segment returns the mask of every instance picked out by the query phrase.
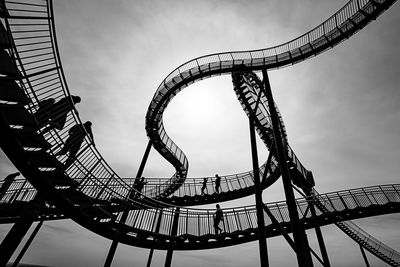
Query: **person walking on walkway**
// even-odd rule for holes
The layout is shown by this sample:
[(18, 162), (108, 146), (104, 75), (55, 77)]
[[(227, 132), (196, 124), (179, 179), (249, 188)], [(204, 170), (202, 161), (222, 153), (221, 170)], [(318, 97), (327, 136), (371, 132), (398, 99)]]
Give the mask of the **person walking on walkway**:
[(147, 183), (146, 179), (143, 177), (142, 177), (136, 182), (135, 189), (139, 192), (136, 195), (136, 197), (141, 198), (141, 193), (144, 187)]
[(223, 217), (223, 213), (222, 209), (221, 209), (219, 204), (216, 204), (216, 207), (217, 209), (214, 215), (214, 224), (215, 234), (218, 235), (220, 233), (222, 233), (222, 229), (219, 226), (220, 223)]
[(201, 195), (204, 195), (205, 194), (204, 190), (206, 189), (207, 185), (208, 178), (206, 177), (202, 179), (204, 180), (203, 181), (201, 191)]
[(215, 184), (215, 192), (218, 193), (219, 193), (219, 191), (221, 187), (221, 177), (217, 174), (214, 176), (216, 177)]
[(92, 130), (91, 128), (92, 124), (89, 120), (83, 124), (77, 124), (70, 128), (69, 132), (69, 136), (61, 150), (55, 154), (56, 156), (61, 155), (65, 155), (68, 151), (69, 153), (68, 157), (65, 163), (65, 168), (69, 167), (74, 161), (83, 141), (84, 141), (86, 134), (87, 133), (91, 139), (94, 145), (94, 140)]
[(37, 119), (40, 128), (47, 126), (43, 131), (43, 133), (50, 131), (51, 129), (55, 129), (62, 130), (65, 125), (68, 113), (74, 109), (74, 105), (81, 102), (81, 98), (78, 96), (72, 96), (68, 97), (65, 97), (56, 102), (54, 98), (50, 98), (43, 100), (39, 102), (39, 109), (36, 111), (35, 116)]

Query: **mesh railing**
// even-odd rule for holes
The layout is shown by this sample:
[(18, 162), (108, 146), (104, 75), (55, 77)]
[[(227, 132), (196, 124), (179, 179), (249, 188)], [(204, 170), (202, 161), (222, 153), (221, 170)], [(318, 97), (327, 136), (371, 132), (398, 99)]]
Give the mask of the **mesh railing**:
[[(317, 210), (317, 216), (326, 214), (326, 212), (333, 213), (337, 216), (337, 212), (349, 212), (361, 207), (367, 208), (371, 206), (387, 205), (389, 203), (400, 203), (400, 185), (382, 185), (341, 191), (317, 195), (315, 196), (326, 210), (324, 211)], [(213, 219), (215, 210), (209, 210), (183, 209), (179, 211), (178, 236), (201, 236), (214, 234)], [(247, 207), (224, 209), (224, 214), (221, 225), (225, 233), (233, 233), (257, 228), (257, 219), (255, 206), (247, 206)], [(160, 217), (161, 209), (136, 209), (130, 211), (127, 219), (126, 224), (132, 227), (146, 231), (153, 231), (155, 226), (155, 221)], [(12, 183), (6, 193), (0, 199), (0, 203), (11, 203), (17, 201), (30, 201), (35, 197), (36, 191), (26, 180), (18, 179)], [(397, 261), (399, 254), (394, 250), (377, 240), (354, 224), (347, 221), (340, 223), (349, 228), (373, 248), (387, 255), (392, 259)], [(285, 200), (266, 204), (269, 209), (279, 223), (290, 223), (290, 217)], [(173, 219), (177, 211), (173, 208), (162, 210), (160, 234), (169, 235), (171, 231)], [(297, 207), (300, 218), (310, 218), (311, 214), (308, 211), (308, 201), (305, 199), (296, 199)], [(266, 226), (271, 225), (273, 221), (264, 213)]]
[[(200, 178), (188, 178), (182, 186), (168, 197), (191, 197), (204, 194), (212, 194), (216, 193), (215, 186), (215, 177), (198, 177)], [(24, 179), (15, 179), (5, 191), (0, 201), (7, 202), (11, 202), (18, 199), (22, 201), (29, 201), (36, 193), (36, 189), (28, 182)], [(244, 172), (244, 173), (221, 176), (221, 184), (219, 192), (226, 192), (244, 189), (254, 186), (253, 172)], [(148, 197), (156, 197), (160, 195), (162, 191), (169, 187), (168, 184), (171, 183), (170, 178), (156, 178), (152, 177), (146, 179), (147, 184), (145, 184), (141, 193)], [(120, 190), (121, 185), (118, 183), (113, 183), (113, 179), (108, 178), (96, 177), (100, 184), (104, 185), (103, 187), (89, 182), (85, 180), (78, 186), (90, 191), (95, 195), (99, 194), (105, 186), (109, 187), (116, 191)], [(132, 188), (135, 184), (136, 178), (122, 178), (125, 184), (127, 184)], [(275, 173), (278, 169), (276, 164), (271, 164), (267, 171), (269, 175), (276, 175)], [(265, 165), (262, 165), (259, 170), (261, 176), (263, 175), (265, 170)], [(206, 189), (202, 190), (204, 178), (207, 179)], [(0, 181), (0, 188), (4, 183), (4, 181)], [(24, 198), (21, 198), (21, 194), (26, 195)]]
[(362, 242), (364, 242), (369, 245), (371, 249), (383, 254), (384, 255), (391, 260), (397, 262), (395, 263), (400, 264), (400, 253), (387, 245), (381, 242), (351, 221), (346, 221), (344, 222), (340, 222), (340, 225), (341, 224), (348, 228), (360, 238), (361, 238)]
[[(193, 196), (207, 194), (207, 195), (217, 193), (215, 189), (215, 177), (201, 177), (197, 178), (187, 178), (183, 184), (172, 194), (168, 197), (191, 197)], [(218, 193), (235, 191), (236, 190), (245, 189), (254, 186), (253, 171), (229, 175), (221, 175), (221, 184)], [(152, 197), (157, 197), (165, 190), (170, 187), (169, 184), (173, 182), (164, 178), (148, 178), (147, 180), (148, 184), (145, 185), (142, 192), (145, 196)], [(269, 176), (277, 175), (278, 169), (277, 165), (272, 161), (267, 171)], [(261, 176), (265, 173), (265, 164), (260, 167), (259, 171)], [(204, 179), (207, 179), (206, 186), (203, 191), (202, 189)]]
[[(316, 205), (321, 208), (320, 214), (326, 212), (331, 212), (341, 211), (349, 209), (354, 209), (360, 207), (364, 207), (381, 205), (385, 205), (389, 203), (400, 203), (400, 185), (384, 185), (382, 186), (376, 186), (342, 191), (328, 194), (324, 196), (318, 195), (314, 195), (317, 200)], [(357, 237), (356, 242), (378, 256), (382, 256), (379, 253), (383, 254), (387, 258), (400, 264), (400, 253), (378, 240), (351, 221), (341, 221), (336, 223), (339, 228), (343, 230), (346, 234), (350, 232)], [(354, 237), (351, 234), (350, 237)]]
[[(6, 203), (8, 204), (16, 202), (28, 202), (32, 200), (33, 200), (37, 193), (37, 191), (27, 180), (23, 179), (19, 179), (14, 181), (8, 186), (7, 187), (5, 192), (0, 192), (0, 204), (2, 203)], [(4, 187), (5, 181), (1, 181), (0, 183), (0, 187)]]
[[(358, 208), (363, 207), (363, 208), (374, 207), (391, 203), (400, 203), (399, 185), (386, 185), (382, 186), (376, 186), (340, 191), (315, 196), (328, 207), (328, 212), (338, 216), (338, 213), (343, 212), (347, 213), (354, 211), (359, 217)], [(215, 210), (180, 209), (179, 213), (178, 228), (178, 236), (201, 236), (214, 234), (213, 221)], [(248, 206), (239, 208), (223, 209), (224, 216), (221, 225), (225, 233), (234, 233), (238, 231), (243, 231), (256, 228), (257, 224), (256, 210), (255, 206)], [(155, 227), (151, 223), (161, 210), (132, 210), (129, 214), (126, 224), (134, 228), (148, 231), (151, 227)], [(280, 201), (266, 204), (269, 209), (279, 223), (290, 222), (289, 212), (287, 208), (286, 201)], [(165, 224), (160, 230), (160, 234), (168, 235), (171, 230), (173, 218), (175, 214), (175, 210), (171, 209), (167, 212), (162, 214)], [(296, 199), (298, 213), (300, 218), (308, 219), (312, 216), (308, 209), (308, 199)], [(268, 226), (272, 224), (270, 218), (264, 212), (265, 225)], [(317, 217), (326, 213), (317, 210)], [(324, 218), (321, 223), (325, 223)]]

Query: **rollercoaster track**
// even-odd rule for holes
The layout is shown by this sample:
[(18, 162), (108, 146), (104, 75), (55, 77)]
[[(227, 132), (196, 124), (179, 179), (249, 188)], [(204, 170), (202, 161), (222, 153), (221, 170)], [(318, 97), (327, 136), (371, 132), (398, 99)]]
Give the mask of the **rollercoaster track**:
[(204, 79), (219, 75), (243, 71), (268, 70), (280, 68), (295, 64), (332, 48), (357, 32), (378, 16), (395, 2), (391, 0), (369, 1), (354, 0), (349, 2), (341, 9), (325, 21), (310, 31), (297, 38), (283, 44), (264, 49), (245, 51), (217, 53), (196, 58), (183, 64), (171, 72), (160, 84), (149, 106), (146, 116), (146, 131), (154, 146), (160, 154), (174, 166), (177, 171), (174, 175), (172, 181), (176, 181), (177, 187), (186, 176), (188, 168), (188, 160), (183, 152), (166, 133), (163, 122), (163, 113), (172, 99), (183, 89), (191, 84)]
[[(135, 246), (160, 249), (199, 249), (221, 247), (256, 240), (255, 206), (224, 210), (225, 234), (216, 236), (211, 229), (213, 210), (185, 209), (169, 205), (154, 198), (145, 197), (140, 199), (132, 197), (132, 187), (117, 175), (98, 152), (90, 138), (86, 137), (74, 163), (70, 166), (65, 166), (66, 156), (56, 156), (65, 143), (70, 127), (81, 122), (73, 108), (67, 117), (65, 127), (59, 131), (45, 131), (43, 118), (36, 115), (41, 101), (51, 98), (59, 100), (70, 95), (65, 79), (56, 41), (52, 1), (33, 1), (29, 3), (0, 1), (0, 14), (5, 24), (0, 41), (1, 50), (0, 81), (6, 93), (2, 93), (0, 128), (2, 132), (1, 147), (13, 163), (36, 189), (78, 223), (91, 230), (108, 238)], [(350, 2), (327, 20), (309, 32), (285, 44), (262, 50), (220, 53), (198, 58), (184, 64), (172, 72), (159, 86), (149, 107), (146, 117), (146, 130), (153, 146), (177, 169), (165, 190), (157, 194), (171, 194), (182, 185), (187, 176), (188, 162), (184, 154), (167, 135), (162, 122), (163, 113), (170, 100), (185, 87), (197, 81), (217, 75), (278, 68), (294, 64), (321, 53), (345, 40), (368, 24), (393, 4), (393, 0), (368, 1), (364, 0)], [(337, 199), (326, 196), (328, 200), (338, 205), (347, 198), (346, 209), (332, 211), (328, 214), (320, 214), (313, 218), (306, 214), (301, 219), (307, 228), (348, 219), (398, 212), (398, 186), (387, 186), (360, 193), (343, 194)], [(276, 204), (270, 208), (278, 219), (281, 215), (280, 225), (288, 230), (289, 220), (285, 204)], [(279, 235), (277, 228), (266, 220), (267, 236)], [(307, 201), (298, 201), (299, 212), (307, 210)], [(121, 219), (126, 210), (128, 215), (126, 219)], [(351, 206), (354, 201), (361, 205)], [(386, 197), (385, 201), (380, 200), (382, 195)]]

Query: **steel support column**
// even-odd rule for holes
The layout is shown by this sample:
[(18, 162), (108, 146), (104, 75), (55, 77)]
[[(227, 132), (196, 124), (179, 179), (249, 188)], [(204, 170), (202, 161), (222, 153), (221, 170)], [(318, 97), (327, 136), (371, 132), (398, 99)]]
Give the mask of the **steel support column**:
[[(146, 164), (152, 145), (150, 139), (147, 146), (143, 157), (137, 173), (136, 175), (136, 179), (138, 179), (142, 176), (144, 168)], [(116, 251), (119, 242), (115, 240), (113, 240), (111, 245), (105, 262), (104, 267), (110, 267)], [(120, 222), (123, 223), (125, 222), (128, 216), (130, 210), (126, 209), (125, 209), (121, 217)]]
[[(180, 209), (178, 206), (175, 211), (175, 213), (173, 219), (173, 223), (171, 231), (171, 236), (176, 236), (177, 234), (178, 224)], [(172, 262), (173, 249), (168, 249), (167, 251), (165, 263), (165, 267), (170, 267)]]
[(0, 245), (0, 266), (6, 266), (13, 254), (21, 242), (23, 238), (37, 217), (39, 212), (37, 205), (33, 204), (32, 205), (28, 204), (29, 206), (23, 211), (20, 219), (14, 223), (14, 224)]
[[(325, 267), (331, 267), (327, 251), (323, 237), (321, 229), (319, 226), (316, 226), (315, 229), (316, 234), (320, 249), (321, 254), (324, 264)], [(312, 201), (311, 200), (308, 204), (310, 208), (311, 213), (313, 217), (316, 217), (316, 212), (315, 207)], [(312, 197), (312, 195), (311, 193), (307, 193), (307, 197)]]
[(367, 267), (370, 267), (370, 265), (367, 258), (364, 250), (362, 246), (360, 244), (359, 248), (360, 246), (361, 253), (363, 257), (365, 263)]
[(299, 267), (309, 267), (313, 265), (308, 243), (305, 231), (300, 222), (294, 195), (291, 183), (287, 162), (286, 150), (282, 140), (279, 120), (273, 98), (269, 81), (268, 75), (266, 70), (262, 70), (263, 76), (263, 85), (270, 110), (271, 119), (277, 152), (279, 164), (282, 174), (282, 180), (291, 223), (293, 233), (293, 237), (296, 247), (296, 254)]
[(256, 139), (254, 124), (252, 116), (249, 119), (250, 136), (252, 156), (252, 161), (254, 177), (255, 193), (255, 200), (256, 204), (257, 218), (259, 238), (259, 246), (260, 262), (262, 267), (268, 267), (269, 263), (267, 245), (265, 228), (264, 213), (264, 205), (262, 199), (262, 189), (260, 185), (260, 179), (258, 157)]
[[(161, 223), (162, 215), (163, 211), (161, 208), (157, 223), (155, 231), (156, 234), (157, 232), (158, 234), (159, 230)], [(150, 251), (147, 264), (147, 267), (150, 267), (151, 265), (152, 258), (153, 256), (154, 250), (153, 247)]]
[(43, 223), (43, 218), (36, 226), (34, 230), (27, 241), (23, 248), (18, 255), (14, 261), (12, 267), (16, 267), (20, 264), (19, 263), (23, 257), (33, 240), (37, 234)]

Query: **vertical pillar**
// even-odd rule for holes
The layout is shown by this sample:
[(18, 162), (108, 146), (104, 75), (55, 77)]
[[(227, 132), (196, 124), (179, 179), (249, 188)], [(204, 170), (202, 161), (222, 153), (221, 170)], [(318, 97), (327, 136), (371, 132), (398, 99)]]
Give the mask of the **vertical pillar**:
[(14, 261), (12, 267), (16, 267), (20, 264), (19, 263), (29, 247), (36, 235), (41, 227), (43, 223), (43, 218), (37, 225), (27, 241), (23, 248)]
[(361, 253), (363, 257), (365, 263), (367, 267), (370, 267), (370, 265), (367, 258), (364, 250), (362, 246), (360, 244), (359, 248), (360, 246)]
[(116, 251), (117, 245), (118, 247), (118, 242), (114, 240), (113, 240), (109, 250), (109, 253), (108, 254), (105, 262), (104, 267), (108, 267), (111, 266), (112, 261)]
[(6, 266), (12, 255), (17, 248), (20, 243), (32, 224), (34, 220), (21, 220), (17, 222), (16, 222), (6, 236), (0, 245), (0, 266)]
[[(163, 211), (164, 210), (160, 209), (160, 212), (156, 227), (155, 232), (156, 233), (160, 232), (159, 231), (159, 230), (161, 223), (162, 215)], [(153, 256), (154, 250), (153, 247), (150, 251), (147, 264), (147, 267), (150, 267), (151, 265), (152, 258)]]
[(149, 139), (149, 141), (146, 148), (143, 158), (140, 165), (136, 176), (136, 180), (141, 178), (145, 166), (151, 149), (152, 145), (151, 141)]
[(266, 181), (267, 175), (270, 170), (271, 170), (270, 166), (273, 154), (273, 148), (271, 148), (271, 151), (270, 151), (266, 162), (264, 171), (263, 176), (261, 181), (264, 182)]
[(282, 174), (282, 180), (291, 223), (293, 233), (293, 237), (296, 247), (296, 254), (299, 267), (309, 267), (313, 265), (308, 243), (305, 231), (300, 222), (299, 219), (298, 213), (289, 173), (287, 162), (286, 150), (283, 144), (281, 136), (280, 125), (272, 94), (267, 71), (263, 69), (263, 80), (264, 88), (270, 110), (271, 119), (272, 123), (279, 164)]
[[(175, 211), (175, 213), (173, 219), (173, 223), (171, 231), (171, 236), (176, 236), (178, 227), (180, 209), (178, 206)], [(168, 249), (167, 252), (166, 256), (165, 267), (170, 267), (172, 262), (173, 249)]]
[[(321, 254), (324, 264), (325, 267), (329, 267), (331, 266), (330, 263), (326, 247), (324, 241), (321, 229), (319, 226), (316, 226), (315, 229), (316, 234), (320, 249)], [(311, 201), (309, 202), (308, 202), (311, 213), (314, 218), (316, 216), (316, 212), (315, 207), (312, 201)], [(312, 193), (307, 193), (307, 197), (312, 197)]]
[(154, 251), (153, 247), (150, 251), (147, 263), (147, 265), (145, 266), (150, 267), (151, 265), (152, 259)]
[(251, 145), (252, 157), (252, 161), (254, 177), (255, 194), (255, 198), (257, 215), (257, 219), (259, 238), (259, 246), (260, 262), (262, 267), (268, 267), (269, 265), (267, 246), (265, 229), (264, 212), (264, 205), (262, 201), (262, 189), (260, 185), (260, 179), (258, 159), (256, 139), (253, 118), (251, 117), (249, 118), (250, 134)]
[(165, 263), (165, 267), (170, 267), (172, 262), (173, 251), (172, 249), (168, 249), (167, 251)]
[(0, 245), (0, 266), (6, 266), (12, 255), (19, 245), (25, 235), (37, 217), (38, 216), (39, 208), (34, 205), (28, 204), (28, 207), (22, 212), (21, 216), (18, 221), (16, 221)]
[[(152, 145), (150, 139), (146, 148), (145, 152), (140, 165), (136, 176), (136, 180), (141, 178), (140, 177), (142, 176), (144, 168), (148, 158), (150, 150)], [(105, 262), (104, 267), (110, 267), (116, 251), (119, 242), (115, 240), (113, 240), (111, 245)], [(124, 223), (125, 222), (128, 216), (129, 212), (129, 210), (125, 209), (122, 214), (120, 222)]]

